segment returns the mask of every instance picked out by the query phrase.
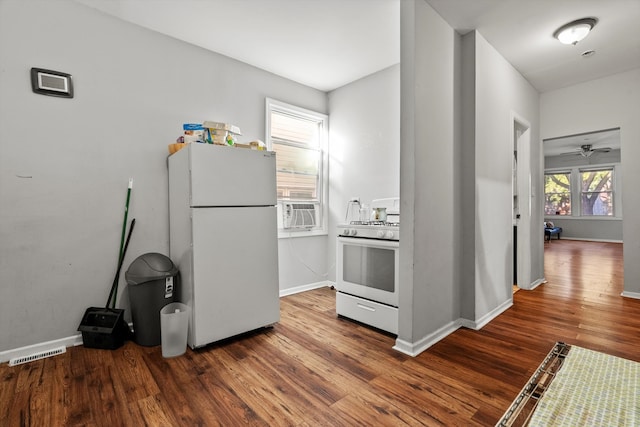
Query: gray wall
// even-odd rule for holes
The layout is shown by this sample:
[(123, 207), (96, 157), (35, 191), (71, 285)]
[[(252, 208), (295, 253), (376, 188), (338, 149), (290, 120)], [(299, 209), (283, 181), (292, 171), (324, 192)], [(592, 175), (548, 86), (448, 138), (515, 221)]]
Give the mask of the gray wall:
[[(463, 102), (475, 102), (475, 143), (471, 152), (475, 154), (475, 171), (463, 170), (463, 176), (474, 183), (475, 200), (473, 206), (468, 206), (469, 200), (465, 199), (464, 213), (475, 220), (475, 252), (473, 262), (467, 262), (463, 268), (475, 268), (475, 314), (470, 320), (482, 323), (498, 314), (495, 310), (512, 300), (513, 256), (514, 249), (512, 235), (513, 213), (512, 209), (513, 195), (512, 169), (514, 144), (512, 131), (515, 119), (526, 121), (529, 125), (529, 145), (519, 149), (518, 156), (519, 183), (529, 174), (532, 183), (540, 182), (541, 178), (542, 153), (538, 135), (539, 119), (538, 91), (486, 41), (477, 31), (475, 37), (475, 99), (469, 101), (465, 98)], [(542, 243), (537, 225), (542, 223), (542, 212), (534, 207), (528, 209), (529, 204), (539, 200), (540, 186), (519, 185), (519, 201), (521, 218), (518, 225), (518, 238), (524, 244), (520, 255), (524, 260), (519, 276), (519, 286), (527, 287), (543, 280)], [(469, 283), (463, 283), (464, 289), (468, 289)], [(533, 231), (532, 224), (537, 224)]]
[[(530, 141), (538, 141), (538, 92), (476, 32), (465, 41), (423, 0), (401, 2), (401, 195), (402, 211), (399, 333), (395, 348), (410, 354), (420, 352), (463, 324), (480, 327), (511, 304), (513, 252), (512, 227), (512, 165), (514, 116), (525, 118), (530, 125)], [(543, 280), (542, 239), (531, 240), (527, 261), (532, 280)], [(527, 169), (534, 181), (541, 180), (542, 154), (539, 144), (529, 144)], [(542, 214), (533, 212), (525, 225), (530, 234), (532, 222), (542, 223)], [(539, 199), (539, 187), (530, 190)]]
[(459, 171), (457, 121), (459, 116), (457, 97), (459, 35), (423, 0), (401, 1), (401, 209), (402, 221), (400, 255), (400, 294), (399, 333), (395, 348), (413, 355), (438, 337), (441, 331), (452, 325), (459, 316), (460, 223), (458, 175)]
[[(128, 218), (137, 220), (123, 269), (118, 306), (127, 307), (124, 272), (134, 258), (145, 252), (168, 253), (167, 145), (180, 135), (182, 123), (209, 120), (232, 122), (242, 128), (245, 140), (264, 139), (264, 98), (269, 97), (327, 114), (326, 94), (230, 59), (112, 18), (71, 1), (24, 1), (4, 0), (0, 2), (0, 279), (0, 351), (75, 335), (85, 308), (104, 304), (115, 273), (128, 179), (135, 178)], [(32, 94), (29, 77), (30, 67), (42, 67), (72, 73), (77, 96), (71, 100)], [(286, 242), (280, 242), (281, 258), (281, 285), (294, 285), (309, 279), (294, 277), (307, 269), (296, 260), (286, 265)], [(306, 245), (302, 256), (321, 259), (318, 269), (326, 270), (326, 237)]]
[(335, 281), (336, 226), (345, 220), (346, 208), (349, 198), (355, 196), (360, 197), (362, 203), (370, 204), (373, 199), (400, 196), (400, 65), (396, 65), (337, 89), (329, 93), (329, 109), (331, 113), (330, 134), (330, 212), (328, 248), (329, 265), (333, 265), (330, 278)]
[(640, 182), (640, 170), (637, 166), (637, 161), (640, 157), (640, 104), (640, 68), (541, 94), (540, 101), (541, 123), (541, 137), (545, 139), (611, 128), (620, 127), (621, 143), (621, 159), (623, 178), (626, 185), (622, 189), (623, 211), (623, 219), (624, 293), (640, 299), (640, 223), (637, 213), (640, 209), (640, 194), (632, 183)]
[(398, 64), (333, 90), (328, 95), (328, 108), (330, 112), (329, 141), (329, 210), (328, 235), (299, 238), (280, 238), (280, 266), (281, 286), (286, 292), (300, 290), (325, 281), (335, 282), (337, 224), (344, 223), (348, 199), (359, 196), (361, 203), (370, 204), (373, 199), (399, 196), (400, 116), (400, 65)]
[[(620, 219), (594, 219), (590, 218), (582, 219), (579, 218), (571, 219), (553, 216), (545, 219), (553, 222), (555, 226), (562, 227), (562, 232), (560, 238), (564, 238), (580, 240), (619, 242), (623, 241), (622, 229), (623, 221)], [(554, 241), (558, 236), (552, 236)], [(539, 234), (542, 235), (542, 229)]]
[(461, 168), (460, 175), (465, 170), (465, 178), (461, 180), (461, 211), (467, 211), (475, 214), (462, 215), (461, 223), (463, 239), (461, 265), (469, 267), (461, 269), (460, 287), (464, 290), (461, 293), (461, 309), (460, 316), (467, 319), (475, 319), (476, 290), (475, 285), (475, 268), (476, 246), (475, 224), (476, 186), (475, 178), (476, 164), (476, 62), (476, 31), (471, 31), (461, 38), (461, 58), (462, 63), (461, 78), (461, 89), (465, 102), (461, 103), (461, 113), (463, 122), (462, 131), (462, 139), (464, 147), (460, 154)]
[(544, 161), (544, 165), (545, 169), (556, 169), (576, 167), (598, 165), (604, 165), (619, 164), (621, 161), (621, 150), (615, 149), (607, 153), (593, 153), (591, 156), (586, 158), (580, 155), (573, 155), (569, 156), (565, 155), (551, 156), (545, 156)]

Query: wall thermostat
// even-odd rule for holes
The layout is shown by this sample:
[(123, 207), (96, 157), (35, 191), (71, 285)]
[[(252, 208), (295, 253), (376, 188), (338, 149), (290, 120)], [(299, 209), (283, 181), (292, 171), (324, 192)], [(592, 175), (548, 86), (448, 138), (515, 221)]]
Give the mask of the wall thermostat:
[(31, 80), (33, 92), (40, 94), (60, 97), (73, 98), (73, 90), (72, 77), (70, 74), (39, 68), (31, 68)]

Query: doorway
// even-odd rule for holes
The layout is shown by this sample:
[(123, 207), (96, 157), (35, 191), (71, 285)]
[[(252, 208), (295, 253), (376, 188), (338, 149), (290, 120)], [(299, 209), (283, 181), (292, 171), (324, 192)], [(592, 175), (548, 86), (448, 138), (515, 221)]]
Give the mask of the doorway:
[(513, 233), (512, 237), (513, 259), (513, 280), (512, 293), (515, 286), (519, 288), (528, 288), (531, 281), (531, 216), (532, 212), (531, 199), (532, 194), (531, 179), (531, 135), (529, 122), (512, 113), (512, 146), (513, 150), (512, 171), (512, 213)]
[(613, 128), (553, 138), (543, 140), (544, 164), (544, 222), (551, 222), (562, 230), (561, 237), (580, 240), (622, 242), (623, 219), (621, 214), (622, 200), (622, 181), (620, 128)]

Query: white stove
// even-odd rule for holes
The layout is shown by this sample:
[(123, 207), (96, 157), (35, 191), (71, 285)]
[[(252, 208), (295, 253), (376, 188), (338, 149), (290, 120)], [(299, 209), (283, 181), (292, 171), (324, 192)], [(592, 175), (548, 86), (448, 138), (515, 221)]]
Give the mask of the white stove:
[(381, 199), (372, 201), (372, 207), (386, 207), (388, 213), (386, 221), (353, 221), (338, 226), (336, 273), (336, 311), (338, 315), (350, 318), (397, 335), (398, 321), (399, 253), (399, 198)]

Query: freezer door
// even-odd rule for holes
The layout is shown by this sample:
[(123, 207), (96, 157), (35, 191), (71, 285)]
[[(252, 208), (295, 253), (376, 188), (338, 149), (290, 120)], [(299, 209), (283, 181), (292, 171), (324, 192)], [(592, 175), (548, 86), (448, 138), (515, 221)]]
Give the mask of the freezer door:
[[(205, 144), (191, 144), (187, 147), (190, 161), (191, 181), (191, 197), (190, 206), (194, 207), (217, 206), (272, 206), (276, 204), (276, 173), (275, 152), (262, 151)], [(183, 149), (173, 155), (179, 155)]]
[(192, 208), (193, 232), (192, 310), (192, 318), (189, 345), (193, 348), (279, 322), (279, 296), (276, 215), (276, 207), (241, 207), (237, 208)]

